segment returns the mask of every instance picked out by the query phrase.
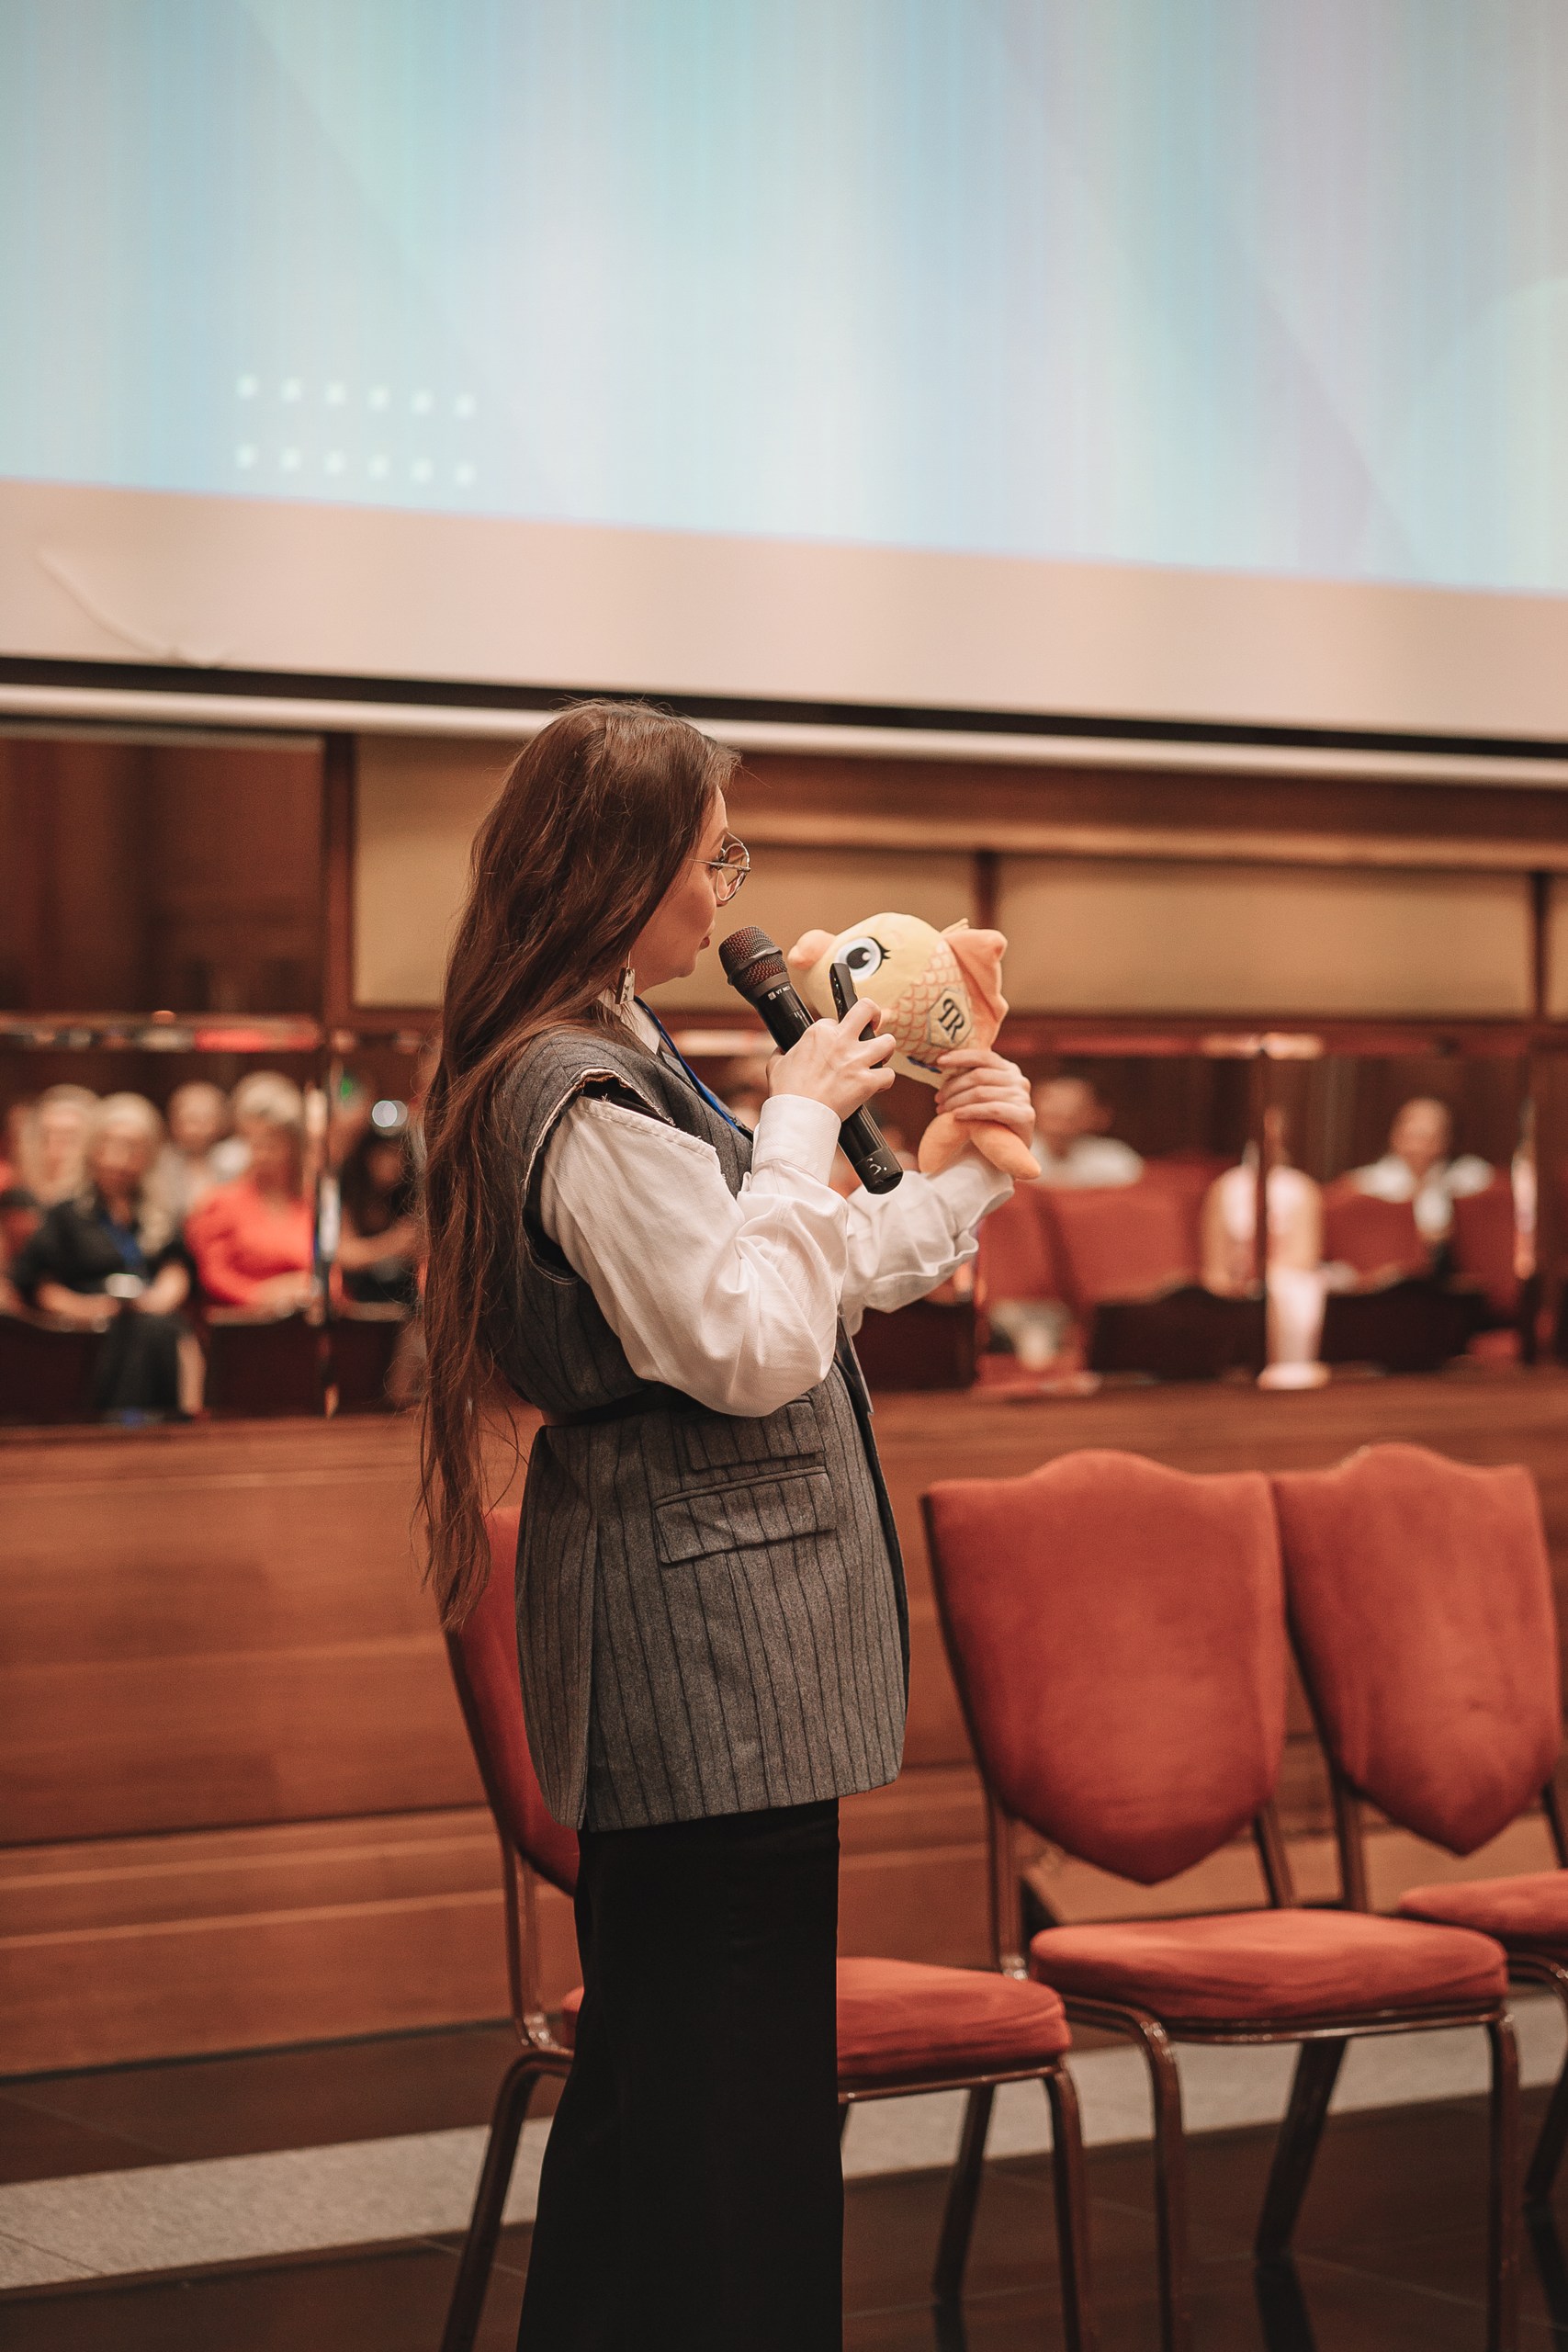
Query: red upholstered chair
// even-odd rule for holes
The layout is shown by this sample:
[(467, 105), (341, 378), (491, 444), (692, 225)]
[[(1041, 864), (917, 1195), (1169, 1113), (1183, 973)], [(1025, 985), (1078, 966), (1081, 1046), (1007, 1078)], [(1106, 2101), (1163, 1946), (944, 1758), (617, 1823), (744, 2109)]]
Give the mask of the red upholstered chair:
[(1164, 1184), (1143, 1181), (1132, 1185), (1106, 1189), (1039, 1188), (1041, 1207), (1054, 1238), (1066, 1300), (1081, 1317), (1102, 1302), (1147, 1297), (1198, 1278), (1195, 1239), (1179, 1192)]
[[(838, 2045), (841, 2127), (852, 2104), (951, 2088), (968, 2092), (967, 2107), (936, 2258), (932, 2293), (948, 2305), (960, 2296), (996, 2086), (1019, 2079), (1043, 2082), (1052, 2115), (1054, 2192), (1066, 2352), (1093, 2352), (1095, 2338), (1089, 2310), (1082, 2144), (1076, 2093), (1063, 2059), (1071, 2039), (1061, 1999), (1047, 1989), (990, 1972), (853, 1957), (839, 1962)], [(491, 1574), (479, 1605), (447, 1645), (454, 1679), (502, 1846), (512, 2010), (523, 2047), (498, 2091), (481, 2175), (442, 2341), (442, 2352), (468, 2352), (478, 2330), (517, 2146), (533, 2090), (543, 2077), (568, 2072), (581, 1987), (568, 1995), (557, 2026), (545, 2014), (541, 1996), (535, 1895), (537, 1878), (570, 1894), (578, 1867), (577, 1838), (549, 1815), (528, 1753), (516, 1657), (513, 1589), (519, 1515), (515, 1509), (491, 1516)], [(700, 2022), (674, 2020), (672, 2030), (700, 2030)]]
[(1178, 1202), (1184, 1218), (1193, 1263), (1201, 1258), (1201, 1230), (1202, 1208), (1212, 1183), (1235, 1162), (1222, 1156), (1190, 1149), (1145, 1160), (1143, 1183), (1168, 1192)]
[(1042, 1185), (1025, 1184), (984, 1220), (980, 1230), (977, 1269), (982, 1303), (994, 1299), (1015, 1301), (1051, 1301), (1064, 1297), (1064, 1279), (1055, 1245), (1055, 1230), (1042, 1208)]
[(1500, 1947), (1478, 1933), (1296, 1906), (1271, 1799), (1283, 1749), (1287, 1651), (1279, 1548), (1268, 1481), (1258, 1474), (1191, 1477), (1132, 1455), (1095, 1451), (1064, 1456), (1022, 1479), (943, 1483), (923, 1498), (947, 1647), (991, 1804), (994, 1914), (1000, 1964), (1023, 1973), (1014, 1835), (1020, 1823), (1076, 1857), (1147, 1886), (1199, 1863), (1251, 1824), (1270, 1907), (1221, 1915), (1046, 1928), (1029, 1944), (1028, 1972), (1063, 1995), (1069, 2018), (1131, 2035), (1142, 2048), (1152, 2078), (1163, 2337), (1168, 2352), (1190, 2343), (1180, 2089), (1173, 2042), (1301, 2042), (1302, 2052), (1254, 2242), (1260, 2260), (1283, 2257), (1304, 2190), (1346, 2039), (1472, 2022), (1492, 2037), (1494, 2088), (1490, 2346), (1513, 2343), (1515, 2243), (1511, 2151), (1517, 2079)]
[(1328, 1184), (1323, 1192), (1325, 1261), (1350, 1265), (1361, 1277), (1387, 1277), (1395, 1273), (1418, 1274), (1429, 1272), (1432, 1255), (1420, 1233), (1411, 1203), (1384, 1200), (1360, 1191), (1348, 1177)]
[(1496, 1324), (1507, 1324), (1517, 1315), (1520, 1285), (1516, 1265), (1516, 1221), (1512, 1184), (1505, 1175), (1477, 1193), (1460, 1196), (1453, 1201), (1452, 1258), (1455, 1274), (1482, 1289), (1489, 1314)]
[[(1462, 1466), (1418, 1446), (1393, 1444), (1369, 1448), (1331, 1472), (1284, 1476), (1274, 1480), (1296, 1651), (1331, 1767), (1345, 1896), (1359, 1910), (1369, 1905), (1360, 1808), (1366, 1800), (1397, 1824), (1458, 1855), (1472, 1853), (1540, 1798), (1561, 1867), (1515, 1877), (1412, 1887), (1398, 1902), (1401, 1917), (1481, 1929), (1505, 1946), (1514, 1976), (1550, 1985), (1568, 2011), (1568, 1836), (1554, 1776), (1562, 1736), (1558, 1638), (1550, 1566), (1535, 1487), (1526, 1469)], [(1547, 2199), (1568, 2138), (1568, 2064), (1563, 2066), (1527, 2177), (1527, 2199)]]

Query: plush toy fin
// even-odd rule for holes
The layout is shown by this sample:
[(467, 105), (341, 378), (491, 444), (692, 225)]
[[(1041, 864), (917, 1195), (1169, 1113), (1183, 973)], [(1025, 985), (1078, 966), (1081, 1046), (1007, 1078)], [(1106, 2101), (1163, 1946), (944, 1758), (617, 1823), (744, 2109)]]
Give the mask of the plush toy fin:
[(787, 952), (785, 961), (790, 969), (797, 973), (809, 970), (831, 945), (835, 935), (818, 928), (805, 932)]
[(1031, 1150), (1012, 1129), (998, 1124), (961, 1121), (950, 1114), (937, 1114), (921, 1136), (918, 1157), (921, 1172), (935, 1175), (954, 1163), (971, 1143), (987, 1160), (1019, 1182), (1034, 1182), (1041, 1172)]
[(1000, 988), (1001, 961), (1007, 946), (1005, 935), (992, 929), (971, 929), (965, 921), (949, 927), (942, 934), (954, 955), (971, 997), (979, 1045), (991, 1046), (1009, 1008)]

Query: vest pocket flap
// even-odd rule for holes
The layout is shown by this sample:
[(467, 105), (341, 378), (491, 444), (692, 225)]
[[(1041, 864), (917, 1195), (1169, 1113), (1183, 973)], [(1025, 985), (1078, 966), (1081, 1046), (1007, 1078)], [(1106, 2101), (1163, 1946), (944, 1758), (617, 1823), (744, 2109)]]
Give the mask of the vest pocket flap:
[(832, 1486), (824, 1467), (785, 1466), (769, 1473), (760, 1467), (742, 1478), (680, 1491), (655, 1503), (656, 1542), (660, 1558), (669, 1565), (830, 1532), (837, 1525)]

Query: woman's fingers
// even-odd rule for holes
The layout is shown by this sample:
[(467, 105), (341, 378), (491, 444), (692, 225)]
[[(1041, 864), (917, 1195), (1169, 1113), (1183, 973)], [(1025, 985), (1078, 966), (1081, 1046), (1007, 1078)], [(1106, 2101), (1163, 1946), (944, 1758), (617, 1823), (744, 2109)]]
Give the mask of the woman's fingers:
[(937, 1099), (937, 1109), (964, 1124), (1002, 1124), (1011, 1128), (1027, 1142), (1032, 1136), (1034, 1118), (1029, 1086), (1018, 1066), (991, 1049), (957, 1048), (941, 1057), (943, 1077)]

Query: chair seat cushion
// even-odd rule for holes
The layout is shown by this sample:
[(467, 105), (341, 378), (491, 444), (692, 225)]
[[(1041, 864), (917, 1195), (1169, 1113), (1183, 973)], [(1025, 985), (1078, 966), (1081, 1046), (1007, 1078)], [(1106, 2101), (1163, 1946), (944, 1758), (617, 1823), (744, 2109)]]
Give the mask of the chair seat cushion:
[(1506, 1987), (1506, 1958), (1496, 1942), (1465, 1928), (1387, 1920), (1361, 1914), (1295, 1908), (1046, 1929), (1031, 1943), (1031, 1971), (1065, 1995), (1135, 2006), (1168, 2020), (1260, 2022), (1362, 2016), (1393, 2008), (1439, 2008), (1499, 2000)]
[(1068, 2048), (1071, 2037), (1061, 1998), (1047, 1986), (990, 1972), (874, 1958), (842, 1959), (838, 1963), (838, 2060), (840, 2083), (852, 2086), (926, 2075), (933, 2078), (1026, 2069), (1042, 2064)]
[(1396, 1907), (1402, 1917), (1474, 1929), (1493, 1937), (1506, 1947), (1568, 1954), (1568, 1871), (1557, 1870), (1503, 1878), (1416, 1887), (1403, 1894)]
[[(1044, 1985), (983, 1971), (862, 1957), (838, 1962), (838, 2056), (840, 2083), (852, 2088), (917, 2078), (934, 2079), (1027, 2069), (1043, 2064), (1069, 2047), (1071, 2036), (1060, 1996)], [(562, 2012), (561, 2039), (572, 2047), (581, 1987), (568, 1995)]]

